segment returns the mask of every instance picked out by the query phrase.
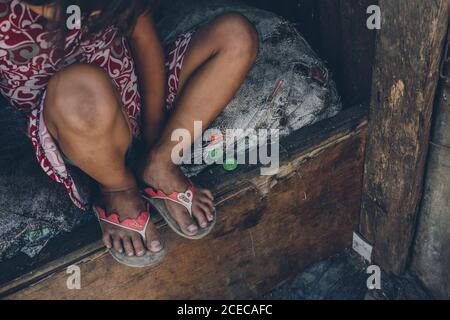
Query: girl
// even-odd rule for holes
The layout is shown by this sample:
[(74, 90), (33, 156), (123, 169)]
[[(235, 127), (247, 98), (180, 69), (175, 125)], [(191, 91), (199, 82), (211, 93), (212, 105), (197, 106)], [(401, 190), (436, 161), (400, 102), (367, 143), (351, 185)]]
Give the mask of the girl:
[[(52, 179), (65, 185), (74, 204), (84, 209), (92, 202), (100, 220), (103, 232), (103, 241), (117, 261), (132, 266), (145, 266), (161, 261), (166, 251), (165, 245), (151, 221), (145, 201), (151, 201), (174, 230), (184, 237), (195, 239), (204, 237), (211, 229), (215, 220), (214, 198), (210, 191), (195, 187), (171, 160), (172, 149), (178, 142), (171, 141), (171, 133), (178, 128), (191, 131), (192, 141), (183, 141), (186, 150), (198, 136), (194, 136), (194, 121), (202, 121), (204, 129), (215, 119), (236, 93), (256, 58), (259, 44), (257, 33), (248, 20), (238, 13), (228, 13), (217, 18), (209, 24), (181, 35), (169, 46), (165, 55), (152, 18), (153, 2), (143, 0), (0, 0), (0, 91), (12, 105), (23, 111), (29, 119), (28, 133), (32, 141), (40, 165)], [(81, 28), (67, 29), (67, 20), (74, 11), (67, 10), (72, 4), (81, 9)], [(91, 181), (95, 181), (95, 194), (90, 189)]]

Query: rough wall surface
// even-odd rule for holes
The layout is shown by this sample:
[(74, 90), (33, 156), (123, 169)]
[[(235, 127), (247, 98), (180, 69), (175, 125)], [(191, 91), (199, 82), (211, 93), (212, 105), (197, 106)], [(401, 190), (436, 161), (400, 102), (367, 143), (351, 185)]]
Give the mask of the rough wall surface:
[(444, 86), (438, 109), (436, 113), (436, 119), (428, 163), (427, 174), (425, 182), (424, 197), (422, 201), (418, 228), (413, 255), (412, 269), (425, 285), (437, 298), (450, 299), (450, 146), (450, 96), (450, 82)]
[[(219, 14), (228, 11), (239, 11), (246, 15), (256, 26), (260, 34), (261, 45), (259, 58), (240, 91), (226, 109), (211, 126), (223, 130), (227, 128), (280, 128), (282, 137), (300, 128), (336, 114), (340, 109), (339, 98), (325, 66), (291, 24), (271, 13), (245, 6), (236, 1), (211, 0), (201, 1), (166, 1), (159, 27), (163, 41), (167, 43), (179, 34), (212, 19)], [(31, 150), (31, 145), (17, 127), (19, 117), (13, 116), (10, 110), (2, 109), (0, 113), (0, 260), (12, 256), (21, 250), (31, 256), (36, 255), (48, 239), (63, 231), (69, 231), (82, 220), (83, 214), (72, 205), (66, 194), (63, 186), (52, 183), (38, 167)], [(205, 168), (201, 165), (185, 167), (186, 174), (192, 175)], [(273, 101), (268, 103), (269, 98), (280, 79), (283, 83)]]

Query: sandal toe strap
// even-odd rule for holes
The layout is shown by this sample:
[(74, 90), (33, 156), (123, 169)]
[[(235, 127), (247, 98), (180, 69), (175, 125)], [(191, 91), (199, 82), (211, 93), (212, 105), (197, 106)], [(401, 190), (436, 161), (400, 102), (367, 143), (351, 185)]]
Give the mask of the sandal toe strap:
[(146, 229), (148, 224), (150, 220), (150, 216), (149, 212), (141, 212), (138, 217), (134, 219), (132, 218), (127, 218), (121, 221), (119, 215), (114, 213), (107, 216), (105, 210), (99, 207), (96, 207), (97, 215), (98, 215), (98, 219), (104, 222), (114, 225), (118, 227), (136, 232), (140, 234), (145, 241), (146, 239)]
[(191, 216), (193, 215), (192, 210), (192, 205), (196, 190), (194, 185), (190, 180), (187, 190), (184, 192), (174, 192), (171, 194), (166, 194), (160, 190), (156, 190), (150, 187), (144, 190), (145, 193), (152, 198), (159, 199), (169, 200), (173, 202), (177, 203), (185, 207), (188, 211)]

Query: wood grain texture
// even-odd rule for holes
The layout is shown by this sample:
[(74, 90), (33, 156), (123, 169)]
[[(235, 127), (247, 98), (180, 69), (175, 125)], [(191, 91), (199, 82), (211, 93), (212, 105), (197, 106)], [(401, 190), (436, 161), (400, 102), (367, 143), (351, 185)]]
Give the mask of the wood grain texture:
[[(324, 59), (327, 59), (336, 71), (335, 76), (339, 92), (345, 104), (351, 105), (370, 99), (372, 80), (372, 68), (375, 51), (375, 41), (376, 31), (368, 29), (366, 25), (368, 14), (366, 13), (367, 9), (370, 5), (376, 5), (379, 0), (320, 0), (320, 12), (326, 11), (329, 16), (338, 16), (331, 20), (321, 17), (320, 21), (324, 28), (326, 24), (326, 30), (321, 29), (322, 41)], [(335, 13), (325, 9), (325, 5), (332, 9), (333, 3), (338, 3)], [(327, 44), (334, 41), (339, 41), (330, 49)], [(338, 30), (333, 33), (332, 30), (336, 30), (336, 25), (340, 26)], [(334, 20), (338, 20), (336, 24), (329, 24)]]
[[(101, 241), (94, 245), (93, 243), (101, 239), (101, 231), (96, 220), (89, 223), (71, 232), (51, 240), (36, 259), (25, 259), (21, 256), (0, 263), (0, 298), (33, 284), (58, 270), (62, 269), (102, 249)], [(325, 146), (336, 143), (346, 138), (359, 128), (365, 126), (367, 121), (368, 105), (358, 105), (345, 109), (335, 117), (323, 120), (311, 126), (305, 127), (280, 140), (280, 161), (285, 162), (292, 158), (313, 150), (322, 150)], [(248, 180), (259, 174), (258, 166), (241, 165), (232, 172), (225, 171), (221, 166), (213, 166), (204, 171), (194, 178), (195, 183), (220, 193), (224, 186), (236, 183), (240, 180)], [(162, 226), (160, 217), (155, 214), (154, 219), (158, 226)]]
[[(270, 177), (257, 175), (252, 171), (224, 181), (216, 191), (218, 202), (218, 223), (212, 234), (202, 241), (188, 241), (177, 236), (166, 227), (161, 228), (161, 233), (169, 242), (169, 254), (161, 265), (144, 269), (131, 269), (115, 263), (108, 253), (95, 251), (90, 255), (74, 262), (81, 268), (81, 290), (68, 290), (66, 286), (67, 276), (61, 265), (38, 282), (10, 295), (9, 299), (191, 299), (199, 298), (214, 299), (255, 298), (290, 278), (312, 263), (338, 253), (351, 244), (352, 232), (358, 226), (366, 129), (366, 121), (362, 120), (354, 127), (342, 129), (337, 133), (300, 152), (295, 152), (284, 158), (278, 175)], [(287, 150), (295, 150), (293, 144)]]
[(361, 218), (361, 232), (374, 246), (374, 261), (388, 271), (398, 274), (405, 270), (412, 241), (419, 203), (421, 198), (425, 161), (428, 147), (433, 103), (437, 84), (439, 64), (449, 16), (450, 0), (425, 1), (419, 0), (400, 1), (396, 0), (379, 0), (382, 13), (382, 27), (378, 35), (374, 71), (370, 117)]

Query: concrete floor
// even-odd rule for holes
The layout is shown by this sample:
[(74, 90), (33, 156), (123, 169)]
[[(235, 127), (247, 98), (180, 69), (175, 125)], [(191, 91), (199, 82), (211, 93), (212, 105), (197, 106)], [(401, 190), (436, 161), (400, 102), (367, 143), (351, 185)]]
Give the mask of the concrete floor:
[(408, 274), (401, 277), (396, 277), (390, 276), (382, 272), (381, 281), (381, 290), (369, 290), (366, 283), (369, 276), (366, 272), (368, 265), (364, 260), (351, 250), (348, 250), (339, 255), (311, 266), (301, 273), (294, 279), (269, 293), (263, 297), (263, 299), (286, 300), (401, 300), (428, 300), (433, 298), (425, 291), (412, 275)]

